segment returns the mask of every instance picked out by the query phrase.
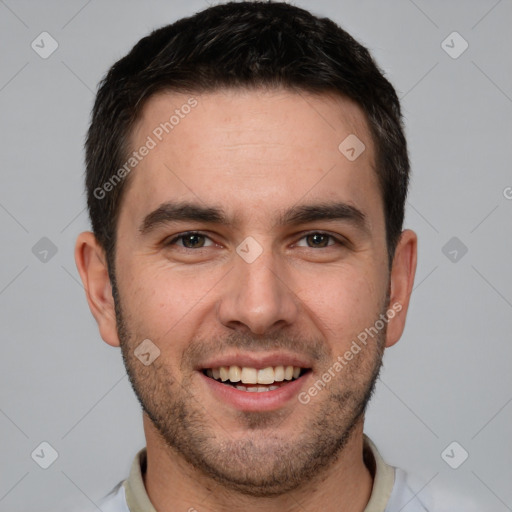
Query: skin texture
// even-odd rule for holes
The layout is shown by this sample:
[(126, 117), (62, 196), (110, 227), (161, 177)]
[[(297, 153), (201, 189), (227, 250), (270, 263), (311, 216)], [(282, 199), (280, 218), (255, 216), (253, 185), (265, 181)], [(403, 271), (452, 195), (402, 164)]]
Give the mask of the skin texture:
[[(375, 171), (374, 148), (363, 111), (349, 99), (279, 90), (225, 90), (194, 95), (197, 104), (132, 171), (120, 210), (115, 261), (117, 308), (114, 302), (104, 252), (89, 231), (78, 236), (75, 255), (90, 307), (105, 343), (120, 346), (130, 379), (142, 407), (149, 463), (144, 479), (149, 497), (159, 511), (187, 510), (224, 511), (240, 505), (248, 511), (319, 510), (363, 511), (371, 493), (372, 477), (362, 459), (362, 436), (365, 407), (378, 374), (384, 349), (396, 343), (403, 332), (416, 266), (417, 236), (410, 230), (403, 231), (390, 272), (388, 268), (383, 205)], [(306, 406), (295, 397), (275, 410), (241, 411), (213, 394), (199, 370), (209, 358), (229, 354), (296, 354), (313, 370), (304, 380), (301, 391), (309, 389), (350, 347), (354, 339), (396, 303), (401, 309)], [(160, 223), (145, 234), (140, 229), (146, 216), (170, 199), (223, 208), (233, 225), (188, 221)], [(278, 214), (294, 206), (337, 201), (351, 205), (365, 214), (366, 230), (347, 220), (320, 220), (290, 225), (278, 225)], [(193, 95), (162, 93), (150, 98), (132, 135), (132, 148), (139, 148), (158, 126)], [(350, 134), (355, 134), (367, 147), (355, 161), (349, 161), (337, 147)], [(133, 352), (143, 339), (150, 339), (161, 353), (153, 363), (145, 367)], [(250, 235), (263, 252), (249, 264), (235, 250)], [(203, 236), (175, 239), (188, 230), (199, 230)]]

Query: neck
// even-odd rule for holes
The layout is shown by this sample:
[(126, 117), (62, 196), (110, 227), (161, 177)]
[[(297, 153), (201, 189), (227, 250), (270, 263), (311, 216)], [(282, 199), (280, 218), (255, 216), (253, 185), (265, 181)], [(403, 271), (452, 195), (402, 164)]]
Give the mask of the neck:
[(246, 512), (281, 512), (296, 511), (298, 507), (305, 510), (321, 510), (325, 512), (363, 512), (370, 498), (373, 484), (373, 476), (363, 461), (363, 418), (353, 431), (349, 440), (335, 462), (313, 480), (306, 482), (298, 489), (282, 495), (273, 497), (254, 497), (238, 493), (226, 488), (186, 462), (180, 455), (166, 445), (144, 413), (144, 423), (147, 445), (147, 468), (143, 476), (144, 483), (149, 499), (159, 512), (175, 512), (185, 510), (207, 512), (227, 512), (238, 506)]

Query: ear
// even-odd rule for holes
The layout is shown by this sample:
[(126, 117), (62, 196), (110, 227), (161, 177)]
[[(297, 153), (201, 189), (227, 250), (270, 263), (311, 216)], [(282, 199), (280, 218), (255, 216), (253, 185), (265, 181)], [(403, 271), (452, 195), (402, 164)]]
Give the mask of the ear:
[(417, 261), (417, 237), (414, 231), (410, 230), (404, 230), (397, 245), (393, 261), (390, 280), (390, 299), (388, 311), (388, 322), (386, 340), (386, 348), (394, 345), (400, 338), (405, 327), (405, 323), (409, 302), (413, 287)]
[(75, 248), (75, 261), (86, 293), (86, 297), (92, 314), (97, 322), (102, 339), (111, 346), (120, 346), (119, 339), (117, 333), (115, 311), (111, 285), (104, 251), (100, 245), (92, 232), (83, 232), (78, 236)]

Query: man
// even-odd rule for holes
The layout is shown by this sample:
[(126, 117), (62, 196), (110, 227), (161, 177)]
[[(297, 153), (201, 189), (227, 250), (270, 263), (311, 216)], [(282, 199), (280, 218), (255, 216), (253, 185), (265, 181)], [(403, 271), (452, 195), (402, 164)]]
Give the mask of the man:
[(86, 144), (88, 204), (93, 231), (80, 234), (74, 254), (92, 312), (105, 343), (121, 347), (124, 363), (142, 409), (147, 446), (137, 454), (128, 479), (118, 484), (102, 505), (102, 511), (215, 511), (234, 510), (360, 512), (428, 510), (407, 484), (407, 474), (386, 464), (370, 439), (363, 433), (364, 415), (380, 370), (384, 349), (396, 343), (403, 332), (416, 266), (417, 239), (414, 231), (402, 230), (409, 166), (398, 97), (365, 48), (331, 21), (285, 3), (241, 2), (215, 6), (151, 33), (110, 69), (98, 92)]

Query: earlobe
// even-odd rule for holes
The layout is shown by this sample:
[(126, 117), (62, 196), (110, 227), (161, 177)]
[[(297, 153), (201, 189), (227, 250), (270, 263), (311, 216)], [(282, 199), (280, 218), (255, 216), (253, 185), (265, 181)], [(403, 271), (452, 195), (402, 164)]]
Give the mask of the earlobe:
[(104, 250), (100, 245), (92, 232), (83, 232), (78, 236), (75, 248), (75, 261), (86, 293), (86, 297), (91, 311), (98, 324), (101, 336), (104, 341), (110, 345), (115, 346), (120, 346), (117, 331), (114, 302), (112, 294), (112, 290)]
[(386, 338), (386, 348), (394, 345), (400, 338), (405, 327), (405, 322), (413, 286), (416, 269), (417, 259), (417, 237), (414, 231), (410, 230), (404, 230), (396, 247), (391, 273), (390, 284), (390, 295), (389, 310), (395, 312), (393, 316), (389, 315)]

